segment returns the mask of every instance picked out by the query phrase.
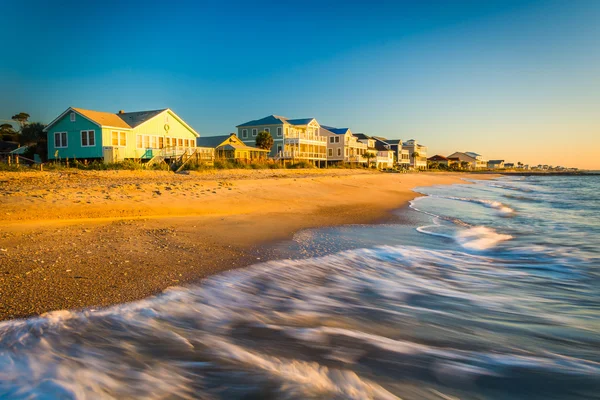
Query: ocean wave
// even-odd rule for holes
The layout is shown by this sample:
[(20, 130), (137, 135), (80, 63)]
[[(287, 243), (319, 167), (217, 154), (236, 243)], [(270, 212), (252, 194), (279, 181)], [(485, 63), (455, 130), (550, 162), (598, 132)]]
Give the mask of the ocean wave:
[[(275, 261), (211, 277), (198, 286), (168, 289), (164, 294), (137, 302), (96, 310), (55, 312), (31, 319), (0, 323), (0, 397), (127, 398), (135, 397), (226, 398), (436, 398), (436, 393), (469, 398), (475, 393), (485, 397), (488, 386), (510, 391), (510, 382), (528, 382), (528, 389), (542, 397), (555, 394), (560, 382), (578, 382), (575, 390), (587, 395), (600, 389), (600, 368), (591, 353), (570, 352), (569, 340), (557, 340), (557, 331), (566, 338), (577, 338), (578, 348), (599, 348), (600, 340), (594, 333), (593, 320), (581, 319), (546, 290), (559, 284), (551, 278), (533, 277), (527, 270), (512, 267), (520, 260), (445, 250), (434, 250), (411, 246), (383, 246), (378, 248), (353, 250), (319, 258)], [(490, 232), (475, 229), (478, 238), (465, 238), (475, 243)], [(518, 339), (531, 338), (533, 329), (536, 341)], [(526, 262), (528, 255), (523, 253), (520, 262)]]
[(418, 227), (417, 231), (426, 234), (449, 238), (454, 240), (464, 248), (470, 250), (482, 251), (491, 249), (503, 242), (514, 238), (511, 235), (498, 233), (494, 229), (483, 226), (470, 226), (466, 228), (459, 229), (455, 229), (436, 224)]

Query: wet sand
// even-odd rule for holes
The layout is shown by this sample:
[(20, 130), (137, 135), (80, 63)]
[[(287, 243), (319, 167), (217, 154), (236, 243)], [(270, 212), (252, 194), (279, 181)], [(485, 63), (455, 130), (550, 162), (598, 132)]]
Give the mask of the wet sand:
[[(390, 218), (390, 211), (400, 208), (417, 195), (410, 190), (417, 186), (458, 183), (470, 175), (462, 173), (424, 173), (398, 174), (359, 170), (232, 170), (184, 174), (153, 171), (88, 171), (0, 173), (0, 319), (21, 318), (54, 310), (104, 306), (140, 299), (160, 292), (168, 287), (196, 282), (209, 275), (225, 270), (246, 266), (270, 258), (267, 243), (290, 238), (300, 229), (356, 223), (371, 223)], [(479, 176), (475, 179), (492, 179), (493, 175)]]

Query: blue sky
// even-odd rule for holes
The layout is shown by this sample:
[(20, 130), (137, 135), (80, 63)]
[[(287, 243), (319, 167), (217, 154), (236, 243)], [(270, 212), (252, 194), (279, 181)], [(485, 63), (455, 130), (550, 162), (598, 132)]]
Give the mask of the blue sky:
[(0, 120), (24, 110), (35, 120), (47, 123), (69, 106), (116, 112), (121, 109), (131, 111), (170, 107), (204, 136), (232, 132), (236, 124), (273, 114), (295, 117), (316, 117), (320, 123), (393, 138), (416, 139), (430, 147), (429, 154), (448, 154), (456, 150), (476, 151), (487, 157), (534, 163), (568, 164), (588, 168), (600, 168), (600, 1), (421, 1), (183, 2), (22, 2), (2, 0), (0, 13), (5, 16), (0, 27), (0, 44), (4, 51), (0, 61)]

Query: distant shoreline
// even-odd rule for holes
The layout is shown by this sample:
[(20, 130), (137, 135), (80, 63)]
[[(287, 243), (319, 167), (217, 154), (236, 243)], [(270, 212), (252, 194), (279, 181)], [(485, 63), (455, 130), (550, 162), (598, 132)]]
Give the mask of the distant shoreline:
[(419, 195), (411, 190), (418, 186), (464, 183), (464, 179), (476, 175), (461, 173), (428, 173), (398, 174), (359, 170), (242, 170), (183, 175), (157, 171), (80, 171), (70, 174), (41, 172), (19, 173), (0, 173), (0, 197), (3, 205), (0, 221), (0, 320), (27, 317), (55, 310), (100, 307), (137, 300), (159, 293), (168, 287), (189, 284), (225, 270), (243, 267), (277, 257), (268, 253), (271, 242), (291, 239), (295, 232), (305, 229), (389, 220), (390, 212), (399, 209)]

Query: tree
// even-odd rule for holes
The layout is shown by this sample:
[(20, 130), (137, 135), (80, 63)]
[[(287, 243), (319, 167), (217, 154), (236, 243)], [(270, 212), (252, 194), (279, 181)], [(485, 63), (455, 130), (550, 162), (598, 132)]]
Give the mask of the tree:
[(15, 133), (13, 126), (10, 124), (5, 123), (0, 125), (0, 139), (6, 141), (14, 141), (18, 140), (18, 136), (16, 131)]
[(41, 140), (46, 138), (46, 133), (42, 130), (46, 127), (44, 124), (37, 122), (26, 125), (22, 130), (19, 141), (21, 145), (27, 145), (37, 143)]
[(270, 150), (271, 150), (272, 146), (273, 146), (274, 142), (273, 138), (270, 133), (265, 131), (262, 131), (257, 134), (256, 139), (256, 147), (261, 149)]
[(361, 156), (367, 160), (367, 165), (370, 166), (371, 162), (372, 159), (376, 158), (376, 155), (372, 152), (366, 152)]
[(419, 153), (415, 151), (415, 153), (414, 151), (411, 155), (411, 157), (416, 158), (420, 157), (420, 154)]
[(469, 169), (470, 165), (468, 161), (461, 161), (461, 163), (460, 164), (462, 169)]
[(21, 129), (20, 130), (22, 131), (24, 127), (28, 122), (30, 115), (24, 112), (19, 112), (21, 113), (15, 114), (10, 118), (20, 124)]

